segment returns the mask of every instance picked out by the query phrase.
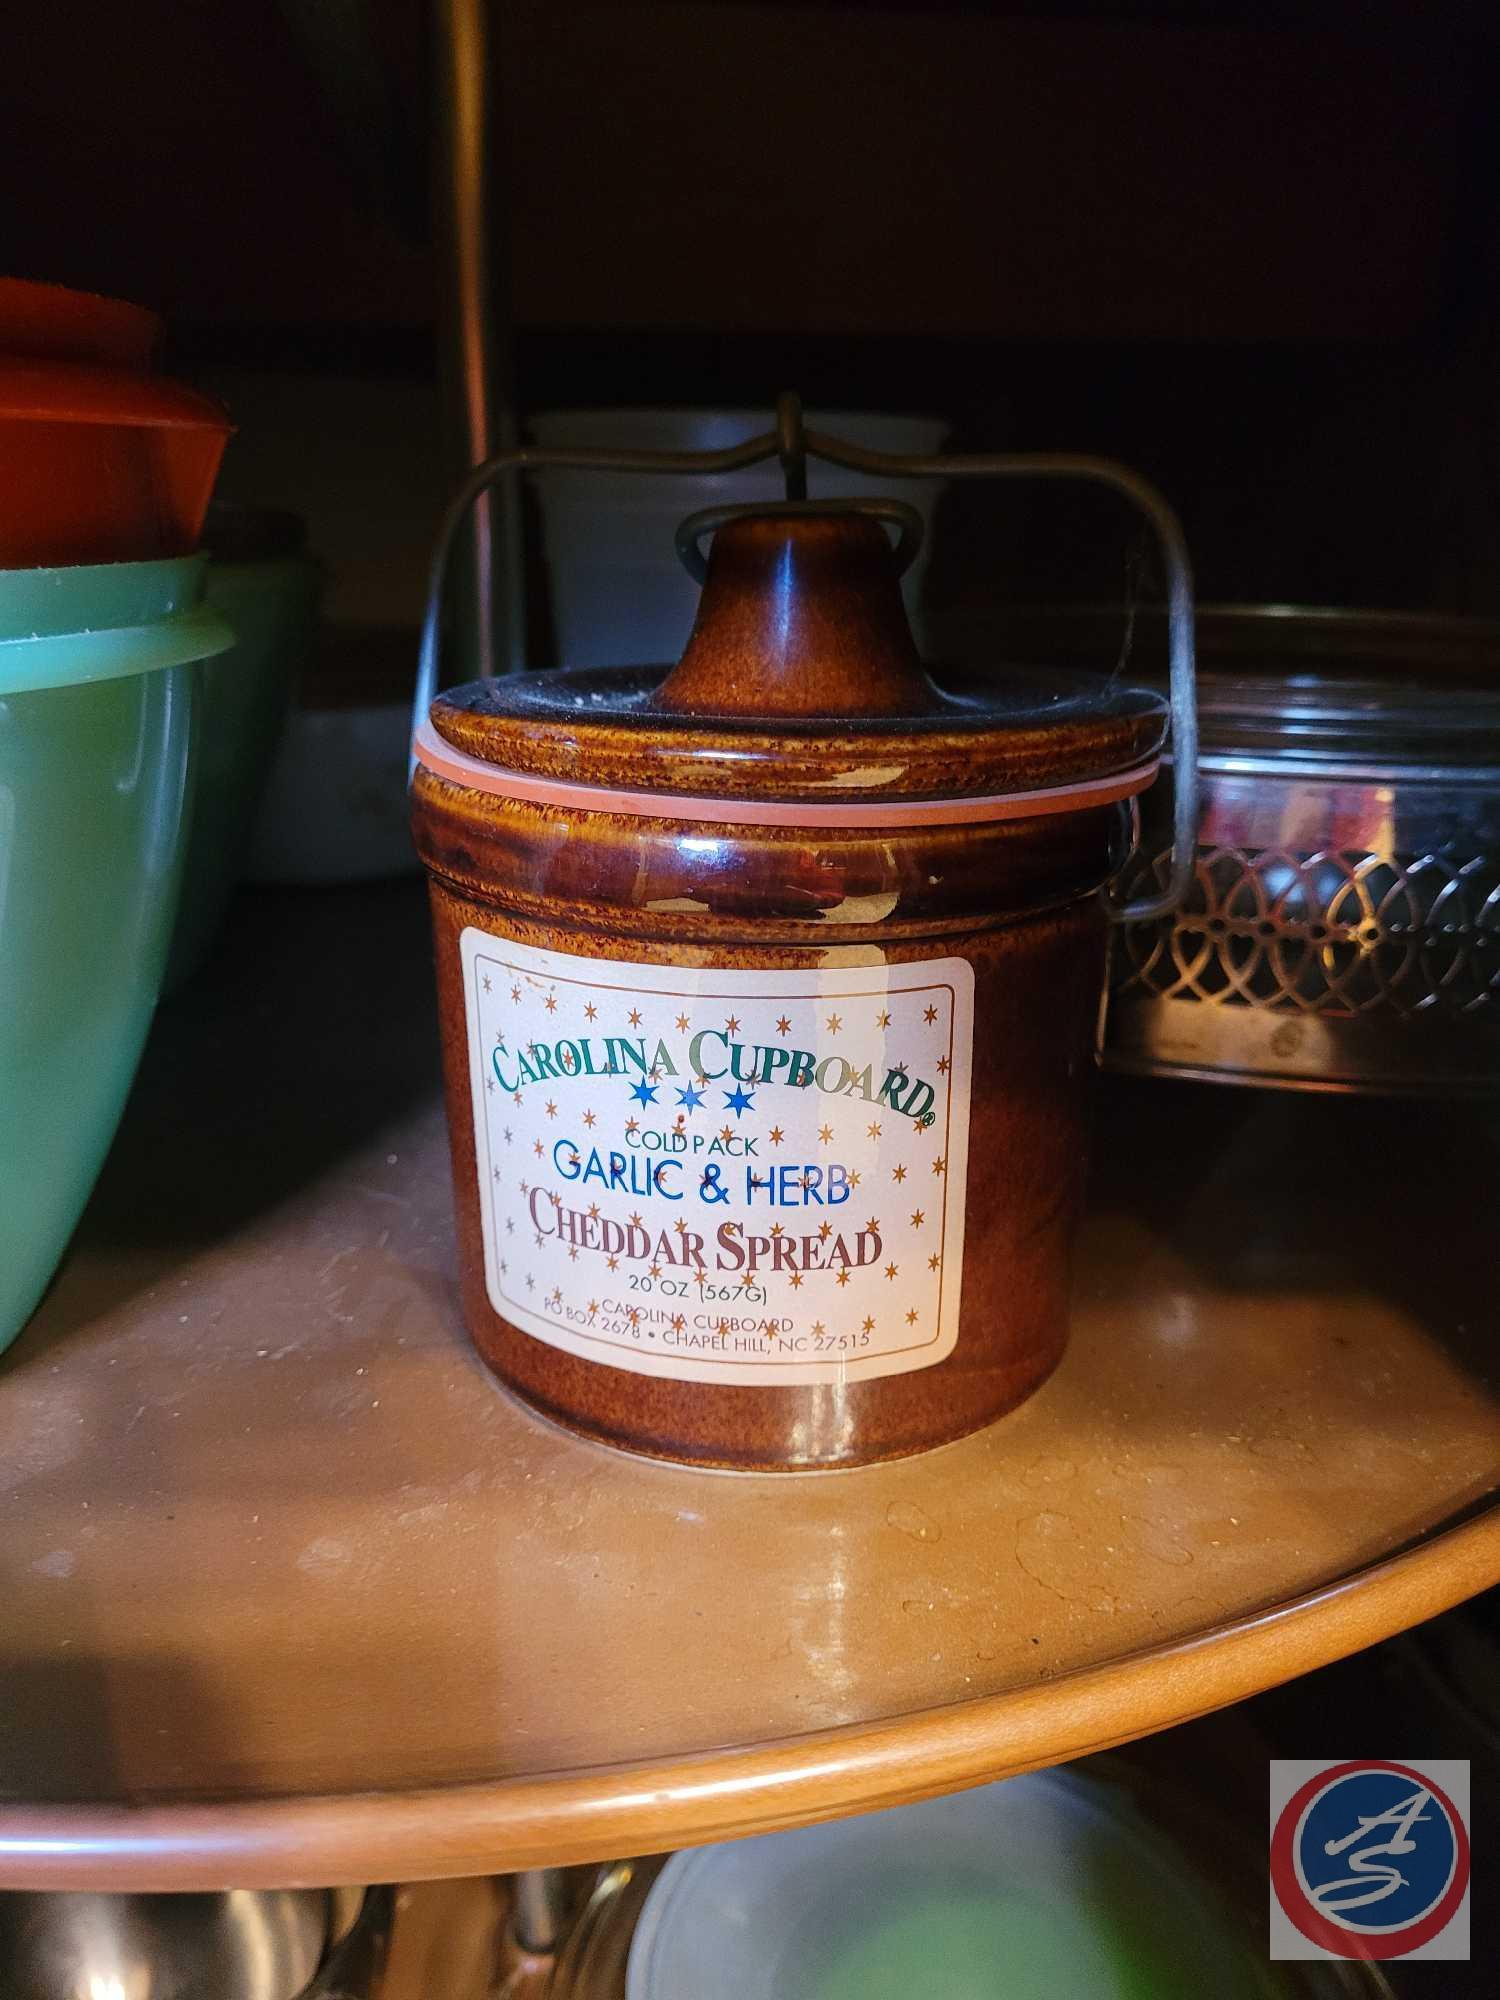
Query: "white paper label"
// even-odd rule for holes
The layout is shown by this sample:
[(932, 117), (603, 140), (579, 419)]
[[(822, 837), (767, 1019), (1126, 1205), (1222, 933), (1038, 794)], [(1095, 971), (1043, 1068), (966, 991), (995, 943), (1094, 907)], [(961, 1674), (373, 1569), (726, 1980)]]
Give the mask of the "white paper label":
[(973, 975), (964, 959), (762, 972), (600, 961), (522, 946), (469, 927), (461, 938), (488, 1296), (498, 1314), (538, 1339), (598, 1363), (680, 1380), (775, 1385), (863, 1380), (929, 1366), (948, 1356), (956, 1340), (961, 1281), (972, 1053)]

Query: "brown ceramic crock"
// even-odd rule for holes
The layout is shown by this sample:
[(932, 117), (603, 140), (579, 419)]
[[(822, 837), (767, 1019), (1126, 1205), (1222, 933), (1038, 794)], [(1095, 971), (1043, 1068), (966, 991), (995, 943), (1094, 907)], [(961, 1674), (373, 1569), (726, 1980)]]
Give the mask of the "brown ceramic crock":
[(549, 1416), (600, 1439), (664, 1458), (762, 1470), (847, 1466), (945, 1443), (997, 1417), (1039, 1385), (1063, 1352), (1108, 918), (1099, 893), (1126, 859), (1131, 798), (1152, 780), (1166, 711), (1159, 696), (1059, 673), (937, 689), (915, 656), (884, 528), (863, 514), (802, 504), (739, 514), (718, 526), (692, 641), (673, 670), (570, 670), (476, 683), (439, 697), (417, 738), (413, 825), (430, 880), (465, 1312), (478, 1348), (505, 1383)]

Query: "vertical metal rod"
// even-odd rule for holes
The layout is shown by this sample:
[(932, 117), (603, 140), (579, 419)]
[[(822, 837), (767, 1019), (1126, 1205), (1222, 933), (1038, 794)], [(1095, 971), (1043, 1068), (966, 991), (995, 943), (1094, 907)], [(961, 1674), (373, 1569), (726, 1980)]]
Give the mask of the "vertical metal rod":
[[(461, 471), (515, 448), (518, 436), (514, 397), (507, 246), (493, 193), (497, 79), (491, 37), (491, 0), (439, 0), (435, 10), (438, 155), (435, 174), (442, 281), (442, 372)], [(515, 670), (525, 663), (524, 571), (520, 479), (513, 473), (475, 507), (471, 537), (473, 627), (466, 650), (479, 676)]]
[(560, 1867), (521, 1871), (513, 1877), (514, 1907), (513, 1926), (517, 1942), (528, 1953), (543, 1954), (553, 1952), (560, 1942), (566, 1925), (569, 1899), (568, 1871)]
[(786, 500), (792, 502), (804, 502), (807, 498), (806, 447), (801, 399), (795, 392), (787, 391), (779, 395), (776, 408), (778, 451), (784, 478)]

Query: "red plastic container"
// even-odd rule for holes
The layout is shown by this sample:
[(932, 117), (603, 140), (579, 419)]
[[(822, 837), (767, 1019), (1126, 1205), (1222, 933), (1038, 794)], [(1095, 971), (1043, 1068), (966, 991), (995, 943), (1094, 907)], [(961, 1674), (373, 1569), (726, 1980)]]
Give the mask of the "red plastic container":
[(144, 308), (51, 286), (0, 278), (0, 568), (176, 557), (195, 550), (231, 424), (219, 404), (154, 372), (162, 322)]

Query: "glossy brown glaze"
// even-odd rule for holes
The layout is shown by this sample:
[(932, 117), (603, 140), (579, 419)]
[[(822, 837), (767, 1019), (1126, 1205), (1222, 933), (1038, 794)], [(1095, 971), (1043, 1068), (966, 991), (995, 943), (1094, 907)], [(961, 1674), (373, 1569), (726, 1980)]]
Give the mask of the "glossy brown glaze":
[(1158, 696), (1082, 674), (1015, 671), (936, 686), (921, 666), (907, 626), (885, 533), (872, 520), (838, 515), (785, 517), (771, 513), (726, 524), (715, 537), (698, 617), (685, 654), (675, 667), (530, 674), (454, 689), (432, 709), (433, 726), (453, 747), (506, 768), (540, 777), (668, 793), (714, 793), (782, 799), (966, 797), (1028, 790), (1133, 767), (1155, 756), (1163, 739), (1164, 705)]
[[(434, 935), (466, 1316), (479, 1348), (504, 1379), (550, 1416), (622, 1446), (697, 1462), (755, 1467), (853, 1464), (913, 1451), (960, 1436), (1015, 1405), (1055, 1366), (1066, 1337), (1071, 1242), (1086, 1161), (1086, 1101), (1101, 986), (1105, 917), (1093, 895), (1007, 923), (993, 921), (996, 850), (1025, 852), (1016, 829), (942, 829), (941, 848), (962, 858), (972, 900), (959, 909), (953, 880), (941, 876), (928, 906), (921, 890), (937, 843), (930, 833), (812, 843), (790, 831), (729, 828), (718, 866), (684, 826), (603, 815), (570, 815), (566, 840), (547, 841), (547, 810), (497, 805), (423, 774), (417, 784), (419, 841), (432, 876)], [(659, 1380), (583, 1360), (535, 1340), (497, 1315), (486, 1296), (459, 937), (469, 924), (503, 938), (600, 960), (747, 968), (816, 967), (853, 948), (892, 963), (960, 955), (974, 967), (976, 1031), (960, 1342), (947, 1361), (903, 1375), (838, 1386), (762, 1388)], [(1065, 826), (1074, 867), (1090, 862), (1093, 887), (1110, 872), (1119, 846), (1119, 815), (1108, 811), (1033, 825), (1037, 845), (1050, 849)], [(607, 895), (639, 884), (657, 904), (687, 901), (700, 906), (690, 921)], [(855, 905), (890, 907), (881, 923), (831, 922), (825, 912)], [(1058, 855), (1026, 855), (1036, 874), (1058, 869)]]
[(692, 634), (683, 656), (647, 701), (654, 714), (755, 718), (928, 716), (938, 699), (921, 665), (903, 610), (896, 573), (883, 529), (873, 520), (851, 515), (802, 516), (789, 536), (787, 517), (769, 513), (728, 523), (715, 538), (711, 588), (705, 588)]
[[(480, 1351), (505, 1381), (546, 1414), (587, 1434), (648, 1454), (719, 1466), (782, 1469), (853, 1465), (918, 1451), (970, 1432), (1023, 1400), (1053, 1369), (1066, 1343), (1071, 1246), (1086, 1162), (1086, 1110), (1108, 923), (1096, 893), (1122, 862), (1125, 818), (1117, 805), (944, 827), (763, 826), (678, 819), (505, 798), (423, 770), (413, 791), (416, 840), (429, 872), (466, 1315)], [(902, 1373), (779, 1384), (674, 1379), (556, 1347), (502, 1316), (486, 1276), (461, 940), (466, 930), (588, 961), (780, 972), (961, 958), (972, 968), (975, 1027), (958, 1340), (946, 1358)], [(853, 769), (907, 795), (976, 764), (993, 784), (1059, 784), (1112, 769), (1161, 726), (1158, 708), (1117, 703), (968, 710), (931, 686), (910, 643), (885, 533), (867, 518), (769, 514), (720, 529), (693, 638), (678, 667), (619, 711), (559, 676), (540, 719), (511, 687), (441, 699), (433, 719), (450, 742), (511, 770), (579, 737), (568, 708), (582, 706), (607, 780), (640, 772), (648, 745), (738, 751), (737, 722), (796, 741), (803, 772)], [(894, 719), (921, 749), (915, 761), (894, 765), (878, 731)], [(835, 775), (839, 798), (868, 796)]]

